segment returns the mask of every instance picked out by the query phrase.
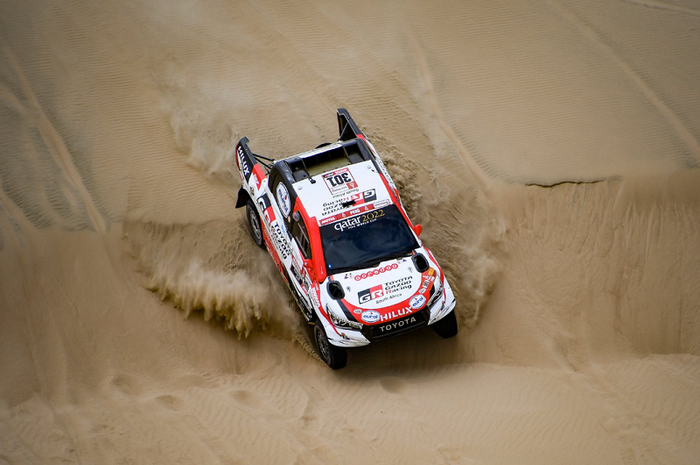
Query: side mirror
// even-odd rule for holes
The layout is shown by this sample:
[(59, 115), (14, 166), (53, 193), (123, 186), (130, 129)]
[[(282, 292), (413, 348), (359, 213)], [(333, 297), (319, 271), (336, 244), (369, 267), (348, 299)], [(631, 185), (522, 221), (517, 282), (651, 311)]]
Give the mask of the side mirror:
[(422, 227), (420, 224), (418, 224), (413, 227), (415, 234), (420, 237), (420, 236), (422, 232)]

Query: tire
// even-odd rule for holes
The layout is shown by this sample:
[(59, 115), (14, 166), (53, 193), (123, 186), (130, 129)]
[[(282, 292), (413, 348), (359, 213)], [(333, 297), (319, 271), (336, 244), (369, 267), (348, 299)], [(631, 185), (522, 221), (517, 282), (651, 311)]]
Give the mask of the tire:
[(250, 234), (256, 244), (257, 245), (262, 248), (265, 248), (264, 240), (263, 236), (262, 227), (259, 215), (251, 199), (246, 203), (246, 216), (248, 221)]
[(337, 347), (331, 344), (328, 339), (321, 323), (317, 321), (314, 327), (314, 334), (320, 358), (331, 368), (335, 370), (343, 368), (347, 365), (347, 353), (346, 349)]
[(441, 337), (447, 339), (456, 336), (458, 333), (458, 326), (456, 316), (453, 309), (450, 313), (443, 318), (432, 325), (433, 328), (437, 334)]

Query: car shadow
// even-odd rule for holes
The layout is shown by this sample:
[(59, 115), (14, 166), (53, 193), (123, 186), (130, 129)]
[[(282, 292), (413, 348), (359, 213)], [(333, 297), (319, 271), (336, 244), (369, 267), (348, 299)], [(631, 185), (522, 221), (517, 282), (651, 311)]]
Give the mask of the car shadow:
[(363, 347), (348, 349), (348, 366), (335, 372), (339, 376), (344, 377), (372, 379), (381, 378), (397, 373), (405, 375), (409, 372), (416, 374), (438, 370), (453, 365), (468, 363), (470, 358), (468, 354), (467, 344), (463, 343), (462, 338), (468, 337), (468, 332), (461, 333), (450, 339), (444, 339), (438, 336), (432, 329), (428, 327), (391, 339), (376, 342)]

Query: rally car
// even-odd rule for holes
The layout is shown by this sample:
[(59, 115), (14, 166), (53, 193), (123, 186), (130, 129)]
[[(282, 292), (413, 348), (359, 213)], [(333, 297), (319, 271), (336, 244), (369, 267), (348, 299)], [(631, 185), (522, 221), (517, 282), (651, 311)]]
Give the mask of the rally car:
[(357, 347), (429, 326), (445, 339), (458, 333), (454, 294), (434, 256), (420, 241), (421, 226), (412, 224), (403, 207), (397, 188), (377, 152), (344, 108), (337, 109), (339, 136), (337, 142), (321, 144), (316, 149), (286, 158), (275, 160), (252, 153), (244, 136), (237, 145), (235, 159), (242, 182), (235, 208), (245, 207), (252, 238), (259, 247), (266, 248), (283, 276), (306, 321), (311, 324), (321, 359), (333, 369), (343, 368), (347, 362), (346, 348)]

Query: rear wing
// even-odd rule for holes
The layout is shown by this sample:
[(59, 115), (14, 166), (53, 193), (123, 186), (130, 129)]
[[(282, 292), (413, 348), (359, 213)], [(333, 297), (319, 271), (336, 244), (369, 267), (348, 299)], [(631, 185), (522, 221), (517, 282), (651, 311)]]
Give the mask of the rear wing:
[(248, 172), (246, 176), (246, 181), (247, 181), (254, 165), (260, 163), (269, 172), (275, 160), (270, 158), (255, 154), (251, 151), (248, 145), (249, 140), (247, 137), (243, 137), (236, 146), (236, 161), (239, 171), (245, 175), (246, 167)]
[(369, 147), (372, 153), (372, 158), (379, 172), (383, 175), (390, 187), (397, 200), (401, 203), (400, 195), (396, 186), (381, 158), (371, 143), (359, 128), (345, 108), (337, 108), (337, 115), (339, 130), (339, 141), (345, 141), (357, 138), (362, 139)]
[(251, 189), (251, 178), (255, 173), (255, 187), (260, 188), (259, 184), (265, 176), (261, 167), (264, 167), (268, 173), (274, 164), (274, 159), (254, 154), (250, 149), (248, 145), (249, 139), (244, 137), (237, 143), (235, 154), (235, 161), (239, 172), (241, 176), (242, 185), (239, 191), (236, 208), (239, 208), (245, 205), (249, 197), (246, 191)]
[(365, 138), (364, 135), (345, 108), (337, 108), (337, 115), (339, 130), (339, 141), (347, 141), (358, 137)]

